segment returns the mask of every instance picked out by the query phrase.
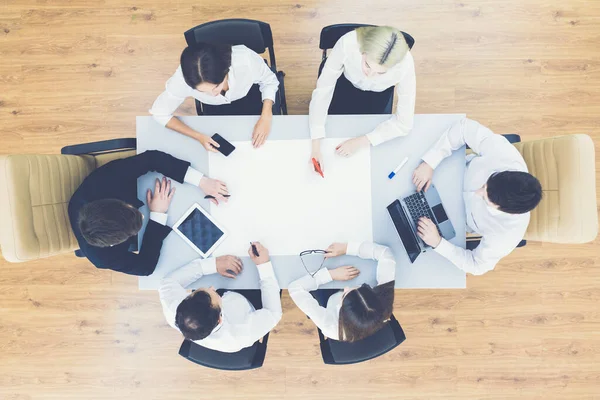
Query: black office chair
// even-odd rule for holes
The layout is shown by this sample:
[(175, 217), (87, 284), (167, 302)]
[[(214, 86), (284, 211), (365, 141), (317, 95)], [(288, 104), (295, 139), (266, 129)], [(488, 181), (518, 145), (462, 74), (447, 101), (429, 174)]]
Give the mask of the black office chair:
[[(390, 320), (378, 331), (374, 334), (361, 340), (353, 342), (346, 342), (325, 338), (321, 330), (317, 328), (320, 341), (320, 347), (323, 360), (325, 364), (332, 364), (336, 365), (351, 364), (362, 362), (378, 357), (390, 351), (402, 343), (406, 337), (399, 323), (392, 313)], [(311, 293), (324, 308), (330, 296), (339, 291), (335, 289), (319, 289)]]
[[(287, 115), (287, 105), (285, 95), (284, 81), (285, 73), (277, 70), (272, 31), (269, 24), (260, 21), (247, 19), (225, 19), (202, 24), (190, 29), (184, 33), (187, 44), (191, 46), (199, 42), (205, 42), (217, 44), (238, 45), (244, 45), (259, 54), (263, 53), (268, 49), (271, 70), (275, 73), (279, 82), (279, 88), (273, 110), (273, 115)], [(215, 108), (220, 106), (213, 106), (204, 104), (196, 100), (197, 115), (206, 115), (219, 114)], [(254, 85), (248, 95), (253, 96), (252, 100), (257, 97), (256, 101), (261, 101), (258, 85)], [(235, 115), (247, 115), (244, 109), (229, 109)]]
[[(336, 84), (336, 88), (329, 109), (329, 114), (391, 114), (393, 105), (394, 93), (394, 87), (391, 87), (380, 93), (372, 92), (366, 92), (355, 88), (342, 74)], [(347, 24), (337, 24), (324, 27), (321, 32), (319, 47), (323, 50), (322, 61), (319, 67), (318, 75), (320, 76), (323, 68), (327, 59), (327, 50), (333, 48), (341, 36), (360, 27), (371, 26), (374, 25), (346, 23)], [(341, 93), (337, 89), (343, 85), (346, 87), (345, 94), (349, 89), (353, 94), (353, 100), (350, 104), (347, 98), (340, 96), (336, 96), (336, 92)], [(415, 41), (412, 36), (404, 32), (402, 32), (410, 50), (414, 45)], [(371, 103), (380, 104), (384, 106), (374, 109), (371, 107), (365, 109), (365, 105), (373, 104)]]
[[(223, 370), (246, 370), (258, 368), (263, 365), (266, 353), (269, 334), (268, 332), (262, 339), (262, 341), (257, 341), (251, 346), (234, 353), (230, 353), (222, 352), (206, 348), (192, 341), (185, 339), (180, 348), (178, 354), (195, 363), (206, 367)], [(257, 310), (262, 308), (261, 290), (257, 289), (245, 289), (243, 290), (230, 290), (240, 294), (247, 298), (250, 302)], [(216, 291), (221, 296), (228, 290), (220, 289)]]
[[(467, 239), (466, 246), (467, 250), (473, 250), (478, 247), (481, 241), (481, 237), (473, 236)], [(502, 134), (511, 144), (517, 143), (521, 141), (520, 135), (516, 134)], [(518, 248), (526, 246), (527, 242), (526, 240), (521, 240), (517, 247)], [(467, 145), (467, 149), (469, 148)]]

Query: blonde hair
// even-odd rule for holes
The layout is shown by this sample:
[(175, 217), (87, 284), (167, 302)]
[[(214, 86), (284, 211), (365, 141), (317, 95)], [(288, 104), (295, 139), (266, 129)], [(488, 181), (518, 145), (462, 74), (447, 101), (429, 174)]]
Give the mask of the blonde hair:
[(401, 62), (404, 57), (409, 50), (408, 45), (401, 31), (393, 27), (387, 26), (376, 26), (372, 27), (361, 27), (356, 29), (357, 38), (361, 53), (365, 53), (369, 58), (386, 68), (390, 68)]

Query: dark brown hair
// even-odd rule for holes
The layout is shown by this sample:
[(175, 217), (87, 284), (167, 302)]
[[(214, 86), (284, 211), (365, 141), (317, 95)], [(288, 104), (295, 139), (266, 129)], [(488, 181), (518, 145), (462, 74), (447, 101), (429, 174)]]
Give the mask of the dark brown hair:
[(379, 285), (374, 288), (367, 284), (364, 284), (358, 288), (347, 293), (342, 302), (339, 317), (339, 329), (338, 333), (340, 341), (354, 342), (370, 336), (382, 328), (386, 320), (390, 318), (393, 310), (394, 288), (395, 281), (391, 281), (384, 284)]
[(83, 237), (90, 245), (98, 247), (107, 247), (125, 242), (129, 238), (138, 233), (142, 226), (142, 216), (141, 212), (130, 205), (118, 199), (103, 199), (88, 203), (81, 208), (79, 212), (78, 223), (79, 228)]
[(221, 316), (221, 308), (212, 304), (211, 295), (204, 290), (196, 290), (179, 304), (176, 311), (175, 323), (186, 339), (195, 341), (203, 339), (210, 335), (218, 324)]

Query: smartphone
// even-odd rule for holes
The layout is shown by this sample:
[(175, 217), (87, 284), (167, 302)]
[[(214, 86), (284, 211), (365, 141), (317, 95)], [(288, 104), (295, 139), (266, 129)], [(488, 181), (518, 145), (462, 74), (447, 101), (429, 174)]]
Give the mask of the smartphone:
[(217, 133), (212, 136), (212, 139), (220, 145), (220, 147), (216, 148), (219, 152), (221, 152), (224, 156), (228, 156), (235, 150), (235, 146), (234, 146), (229, 142)]

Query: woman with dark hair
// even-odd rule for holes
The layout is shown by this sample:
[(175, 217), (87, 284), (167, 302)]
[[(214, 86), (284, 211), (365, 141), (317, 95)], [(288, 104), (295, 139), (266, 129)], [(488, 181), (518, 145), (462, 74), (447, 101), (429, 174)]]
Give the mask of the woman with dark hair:
[(356, 278), (360, 272), (357, 268), (350, 266), (343, 266), (330, 270), (323, 268), (313, 275), (308, 274), (291, 283), (288, 288), (289, 293), (296, 304), (321, 330), (326, 337), (335, 340), (353, 342), (367, 337), (378, 331), (391, 316), (393, 307), (394, 290), (396, 263), (389, 248), (372, 242), (354, 243), (335, 243), (328, 247), (325, 257), (330, 258), (347, 254), (366, 259), (373, 259), (378, 261), (376, 276), (377, 286), (372, 287), (366, 283), (356, 289), (347, 287), (329, 297), (326, 307), (320, 305), (310, 292), (333, 280), (344, 281)]
[(219, 145), (210, 136), (196, 131), (173, 116), (173, 112), (182, 104), (187, 97), (193, 97), (211, 108), (211, 114), (230, 115), (231, 110), (227, 106), (242, 109), (245, 115), (261, 115), (254, 128), (252, 139), (254, 147), (260, 147), (266, 140), (271, 128), (272, 110), (279, 84), (277, 77), (269, 68), (260, 55), (243, 45), (230, 46), (205, 43), (200, 43), (187, 47), (181, 54), (180, 65), (174, 74), (166, 83), (166, 89), (155, 101), (150, 112), (159, 124), (200, 141), (206, 150), (216, 152)]

